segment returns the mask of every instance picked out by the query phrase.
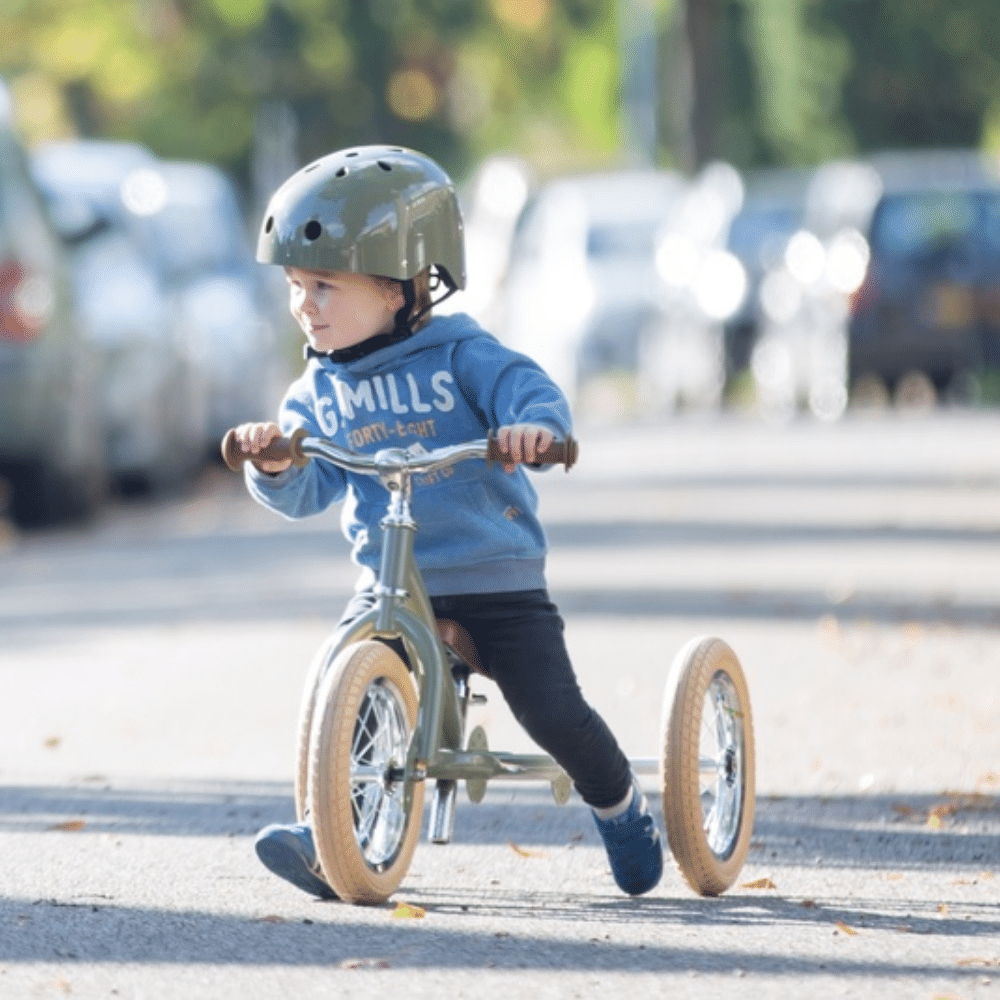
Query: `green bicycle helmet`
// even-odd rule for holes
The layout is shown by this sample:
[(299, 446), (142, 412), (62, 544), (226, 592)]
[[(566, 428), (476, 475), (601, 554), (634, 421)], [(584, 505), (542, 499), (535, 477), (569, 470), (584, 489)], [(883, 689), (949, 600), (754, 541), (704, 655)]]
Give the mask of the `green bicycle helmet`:
[(449, 291), (464, 288), (466, 281), (462, 217), (452, 181), (437, 163), (418, 152), (391, 146), (361, 146), (338, 151), (314, 161), (289, 178), (274, 194), (265, 212), (257, 248), (257, 261), (312, 270), (358, 272), (407, 282), (432, 265)]

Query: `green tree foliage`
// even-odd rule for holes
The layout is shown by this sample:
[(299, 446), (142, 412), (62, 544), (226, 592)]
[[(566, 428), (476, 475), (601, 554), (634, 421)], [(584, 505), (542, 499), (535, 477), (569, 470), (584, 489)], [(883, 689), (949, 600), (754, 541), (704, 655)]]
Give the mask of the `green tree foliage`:
[(848, 41), (853, 61), (843, 89), (843, 110), (852, 123), (858, 147), (866, 149), (884, 146), (907, 148), (931, 145), (952, 146), (976, 146), (984, 137), (984, 125), (1000, 108), (1000, 6), (994, 0), (841, 0), (827, 5), (826, 18)]
[[(5, 0), (0, 8), (0, 73), (14, 90), (22, 130), (30, 142), (65, 134), (136, 139), (163, 156), (213, 160), (248, 182), (262, 113), (269, 107), (287, 108), (297, 125), (295, 159), (300, 163), (347, 144), (384, 141), (424, 148), (460, 176), (482, 156), (499, 149), (521, 153), (544, 172), (616, 162), (622, 154), (619, 109), (622, 86), (620, 24), (638, 0), (251, 0)], [(1000, 4), (995, 0), (642, 0), (659, 18), (661, 63), (658, 117), (662, 162), (691, 167), (720, 156), (740, 165), (807, 164), (828, 157), (889, 146), (1000, 144)]]
[(698, 147), (698, 160), (720, 155), (746, 166), (814, 163), (830, 157), (887, 148), (1000, 145), (1000, 5), (994, 0), (687, 0), (688, 19), (697, 14), (715, 24), (715, 34), (706, 40), (692, 37), (696, 78), (699, 65), (723, 78), (717, 103), (696, 106), (695, 137), (704, 132)]
[(252, 161), (255, 126), (263, 104), (290, 107), (298, 126), (297, 157), (301, 163), (345, 144), (386, 141), (422, 148), (459, 171), (493, 148), (515, 149), (538, 160), (593, 162), (614, 154), (618, 74), (613, 8), (599, 0), (316, 0), (6, 0), (0, 16), (0, 72), (13, 86), (22, 127), (29, 142), (67, 134), (139, 140), (163, 156), (213, 160), (247, 179)]

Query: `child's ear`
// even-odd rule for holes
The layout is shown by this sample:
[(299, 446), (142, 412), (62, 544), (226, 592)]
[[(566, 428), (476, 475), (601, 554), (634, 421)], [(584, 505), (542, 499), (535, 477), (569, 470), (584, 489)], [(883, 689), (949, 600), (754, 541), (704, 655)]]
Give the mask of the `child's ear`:
[(400, 282), (393, 280), (379, 279), (378, 283), (386, 306), (391, 311), (395, 313), (404, 306), (405, 302), (402, 285)]

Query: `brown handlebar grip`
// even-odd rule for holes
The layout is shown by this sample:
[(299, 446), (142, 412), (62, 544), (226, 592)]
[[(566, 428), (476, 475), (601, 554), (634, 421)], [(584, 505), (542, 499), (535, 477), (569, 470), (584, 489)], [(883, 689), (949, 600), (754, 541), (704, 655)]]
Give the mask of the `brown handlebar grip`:
[(279, 438), (272, 441), (269, 445), (255, 453), (244, 452), (236, 440), (235, 429), (227, 431), (222, 441), (221, 450), (225, 464), (232, 471), (240, 471), (244, 463), (249, 460), (262, 461), (279, 461), (290, 459), (293, 465), (301, 467), (308, 463), (308, 459), (302, 452), (300, 446), (301, 439), (306, 436), (305, 428), (299, 428), (288, 438)]
[[(543, 451), (536, 453), (535, 461), (531, 464), (545, 465), (552, 464), (563, 464), (567, 471), (576, 463), (578, 455), (578, 443), (572, 436), (568, 436), (563, 440), (555, 440)], [(487, 461), (506, 462), (512, 461), (509, 453), (502, 451), (491, 431), (488, 438)]]

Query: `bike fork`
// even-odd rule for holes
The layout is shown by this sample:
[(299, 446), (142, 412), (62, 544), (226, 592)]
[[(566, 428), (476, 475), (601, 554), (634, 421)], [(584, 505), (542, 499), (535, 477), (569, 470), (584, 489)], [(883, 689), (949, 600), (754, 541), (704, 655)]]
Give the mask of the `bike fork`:
[(450, 779), (438, 779), (435, 784), (431, 807), (429, 838), (434, 844), (449, 844), (453, 832), (457, 781)]
[[(455, 815), (455, 806), (458, 780), (441, 778), (436, 780), (431, 803), (431, 810), (428, 836), (430, 841), (437, 844), (448, 844), (452, 838)], [(465, 720), (470, 693), (467, 677), (460, 675), (454, 677), (460, 710), (461, 728), (461, 739), (464, 739)]]

